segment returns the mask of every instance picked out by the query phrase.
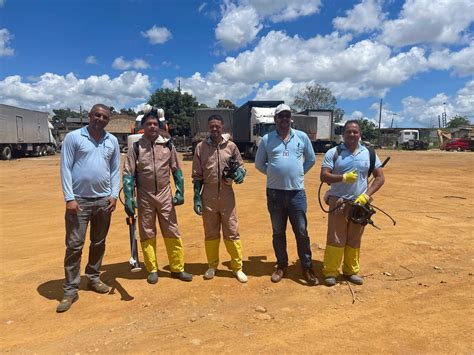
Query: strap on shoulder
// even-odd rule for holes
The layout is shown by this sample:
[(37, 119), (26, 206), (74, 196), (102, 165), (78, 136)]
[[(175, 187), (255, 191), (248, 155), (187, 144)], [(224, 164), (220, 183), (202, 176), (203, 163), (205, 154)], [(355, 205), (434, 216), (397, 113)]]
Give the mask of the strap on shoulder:
[(367, 177), (368, 178), (370, 177), (375, 167), (376, 154), (374, 149), (371, 147), (367, 147), (369, 154), (370, 164)]
[(341, 144), (337, 145), (336, 148), (335, 155), (334, 153), (333, 159), (333, 163), (335, 166), (336, 161), (338, 158), (342, 150)]

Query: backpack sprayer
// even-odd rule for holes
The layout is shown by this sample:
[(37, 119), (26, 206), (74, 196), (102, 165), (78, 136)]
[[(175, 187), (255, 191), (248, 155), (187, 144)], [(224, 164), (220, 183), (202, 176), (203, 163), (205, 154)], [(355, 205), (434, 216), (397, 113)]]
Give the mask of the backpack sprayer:
[[(350, 203), (352, 206), (349, 214), (347, 217), (347, 221), (357, 224), (365, 225), (369, 224), (375, 228), (380, 230), (380, 228), (374, 224), (371, 218), (376, 212), (376, 210), (380, 211), (385, 215), (392, 221), (394, 226), (396, 225), (396, 221), (388, 214), (383, 210), (368, 202), (364, 205), (359, 204), (353, 202), (349, 200), (345, 200), (339, 203), (331, 209), (327, 210), (323, 207), (321, 200), (321, 189), (324, 183), (322, 181), (318, 190), (318, 200), (321, 210), (328, 214), (335, 211), (341, 207), (346, 203)], [(387, 157), (383, 162), (381, 167), (383, 167), (387, 164), (391, 157)], [(368, 186), (375, 178), (373, 177), (368, 183)]]

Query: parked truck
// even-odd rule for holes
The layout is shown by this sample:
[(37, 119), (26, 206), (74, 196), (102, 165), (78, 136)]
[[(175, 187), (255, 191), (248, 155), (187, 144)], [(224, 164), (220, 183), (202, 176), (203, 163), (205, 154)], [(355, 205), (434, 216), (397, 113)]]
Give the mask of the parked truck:
[(311, 141), (315, 152), (325, 152), (332, 147), (340, 143), (340, 138), (341, 136), (337, 129), (339, 126), (333, 122), (333, 110), (307, 110), (302, 112), (292, 115), (292, 127), (306, 133)]
[(54, 154), (56, 149), (56, 142), (51, 131), (52, 127), (48, 120), (48, 113), (20, 108), (8, 105), (0, 104), (0, 157), (4, 160), (8, 160), (15, 156), (20, 156), (24, 154), (39, 156), (50, 154)]
[(428, 149), (428, 143), (420, 140), (420, 134), (418, 130), (405, 129), (400, 131), (396, 144), (396, 146), (406, 150), (424, 150)]
[(285, 101), (248, 101), (235, 111), (233, 117), (232, 133), (234, 141), (245, 158), (255, 159), (257, 149), (262, 137), (269, 132), (275, 130), (274, 116), (275, 108)]

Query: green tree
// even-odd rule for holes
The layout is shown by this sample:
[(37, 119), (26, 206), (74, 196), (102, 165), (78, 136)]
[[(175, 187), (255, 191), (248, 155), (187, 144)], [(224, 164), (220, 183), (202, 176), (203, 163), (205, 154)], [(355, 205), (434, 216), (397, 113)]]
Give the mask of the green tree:
[(299, 91), (295, 97), (293, 105), (294, 106), (301, 110), (314, 109), (321, 109), (334, 110), (337, 103), (336, 99), (329, 88), (324, 87), (319, 84), (315, 84), (311, 85), (308, 85), (303, 89)]
[(341, 122), (345, 113), (345, 111), (344, 110), (340, 108), (336, 108), (334, 111), (334, 121), (337, 122)]
[(195, 109), (199, 107), (199, 104), (194, 96), (167, 88), (168, 89), (157, 89), (150, 97), (147, 103), (153, 106), (163, 108), (165, 112), (165, 116), (170, 122), (170, 130), (173, 135), (190, 135), (190, 123), (191, 119), (194, 115)]
[(460, 127), (465, 126), (467, 126), (471, 124), (469, 119), (468, 118), (464, 116), (456, 115), (448, 122), (446, 128), (450, 128), (451, 129)]
[(342, 121), (344, 114), (344, 110), (336, 107), (337, 101), (335, 97), (329, 88), (324, 87), (319, 84), (315, 84), (311, 85), (308, 85), (297, 93), (294, 99), (293, 106), (300, 110), (314, 109), (319, 110), (334, 110), (334, 119), (336, 123)]
[[(65, 109), (53, 109), (54, 116), (52, 118), (52, 122), (53, 126), (57, 129), (62, 129), (64, 128), (66, 123), (66, 119), (70, 117), (74, 117), (75, 118), (80, 117), (80, 113), (78, 112), (72, 111), (71, 109), (67, 108)], [(83, 111), (83, 117), (86, 118), (88, 114), (86, 110), (84, 113)]]
[(127, 108), (123, 108), (120, 110), (120, 114), (123, 115), (133, 116), (137, 116), (137, 113), (131, 108), (125, 109)]
[(360, 129), (361, 127), (362, 140), (371, 142), (372, 143), (376, 143), (378, 137), (377, 128), (376, 124), (366, 119), (362, 119), (358, 120), (358, 121)]
[(225, 108), (236, 109), (236, 105), (231, 101), (227, 99), (219, 99), (218, 103), (216, 107), (219, 108)]

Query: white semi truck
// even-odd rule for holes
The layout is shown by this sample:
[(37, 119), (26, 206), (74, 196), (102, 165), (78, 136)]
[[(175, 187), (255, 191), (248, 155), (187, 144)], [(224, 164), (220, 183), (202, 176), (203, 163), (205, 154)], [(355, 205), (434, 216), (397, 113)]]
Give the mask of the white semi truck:
[(233, 115), (233, 124), (232, 135), (234, 141), (245, 158), (255, 159), (255, 157), (258, 146), (262, 137), (271, 131), (275, 130), (274, 116), (275, 108), (285, 101), (248, 101), (236, 110)]
[(424, 142), (425, 141), (420, 140), (420, 135), (419, 130), (405, 129), (399, 132), (399, 135), (396, 143), (397, 147), (401, 147), (402, 149), (409, 150), (424, 150), (428, 149), (428, 143)]
[(11, 106), (0, 103), (0, 156), (2, 160), (9, 160), (13, 157), (20, 156), (26, 154), (34, 156), (40, 156), (55, 153), (57, 144), (51, 130), (52, 126), (48, 120), (48, 113)]

